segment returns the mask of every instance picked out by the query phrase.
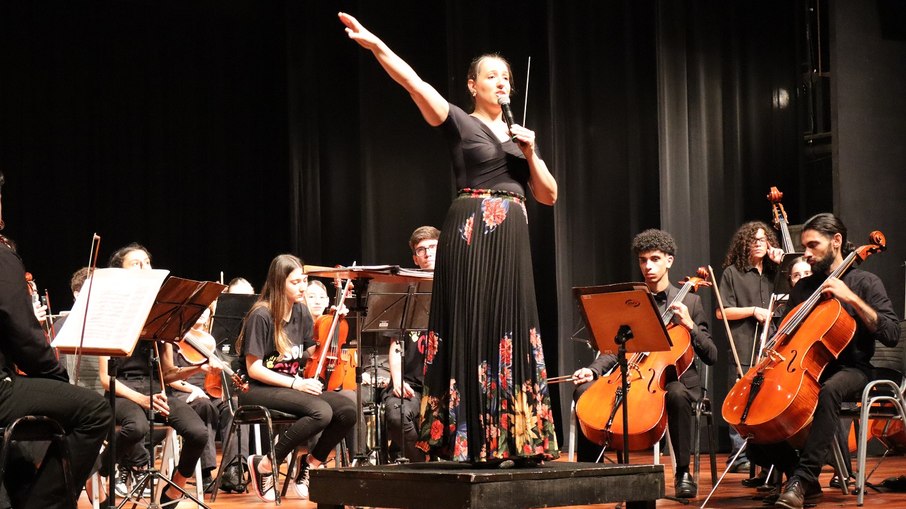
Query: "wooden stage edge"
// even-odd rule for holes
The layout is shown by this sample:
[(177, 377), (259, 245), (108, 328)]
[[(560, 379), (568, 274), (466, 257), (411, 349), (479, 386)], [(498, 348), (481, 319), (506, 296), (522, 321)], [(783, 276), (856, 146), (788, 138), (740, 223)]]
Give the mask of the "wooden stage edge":
[(554, 507), (597, 504), (626, 501), (628, 509), (655, 508), (657, 499), (665, 496), (664, 465), (621, 465), (590, 463), (549, 462), (537, 467), (504, 469), (467, 467), (455, 462), (425, 463), (312, 470), (310, 500), (323, 509), (341, 508), (346, 505), (391, 508), (492, 508), (496, 507), (519, 508)]

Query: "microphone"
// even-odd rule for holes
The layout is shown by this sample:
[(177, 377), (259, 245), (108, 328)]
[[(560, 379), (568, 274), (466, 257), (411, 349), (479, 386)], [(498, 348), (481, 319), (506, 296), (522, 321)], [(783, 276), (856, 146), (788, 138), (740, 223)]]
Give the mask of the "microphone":
[(511, 132), (511, 137), (512, 141), (516, 141), (515, 135), (513, 135), (511, 130), (512, 126), (515, 122), (511, 107), (510, 106), (510, 98), (505, 95), (499, 96), (497, 101), (501, 108), (504, 119), (506, 124), (508, 128)]

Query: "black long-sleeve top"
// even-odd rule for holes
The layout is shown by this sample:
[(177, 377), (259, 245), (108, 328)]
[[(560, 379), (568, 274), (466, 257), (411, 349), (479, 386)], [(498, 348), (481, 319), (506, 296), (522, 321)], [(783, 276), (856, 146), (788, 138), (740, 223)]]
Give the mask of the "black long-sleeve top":
[[(712, 365), (717, 361), (718, 351), (712, 339), (709, 327), (708, 315), (704, 310), (700, 297), (692, 293), (687, 293), (681, 301), (687, 306), (691, 318), (696, 324), (690, 332), (692, 346), (695, 353), (705, 364)], [(616, 364), (617, 360), (614, 354), (601, 355), (587, 367), (598, 377)], [(679, 293), (679, 288), (671, 285), (664, 291), (654, 295), (659, 311), (663, 314)], [(692, 388), (701, 386), (701, 379), (693, 363), (679, 379), (687, 387)], [(674, 314), (674, 323), (679, 323), (679, 317)]]
[[(829, 375), (843, 366), (857, 367), (870, 376), (872, 372), (871, 360), (875, 351), (875, 341), (879, 341), (886, 346), (893, 347), (898, 343), (900, 333), (898, 319), (881, 280), (874, 274), (858, 269), (850, 269), (839, 279), (877, 313), (877, 328), (875, 332), (870, 332), (861, 320), (853, 307), (847, 304), (842, 304), (847, 313), (855, 319), (857, 326), (854, 337), (836, 360), (827, 366), (823, 375)], [(802, 279), (795, 285), (790, 294), (788, 309), (788, 313), (796, 306), (809, 298), (821, 285), (826, 279), (827, 275), (813, 275)]]
[(54, 379), (69, 383), (68, 374), (59, 362), (47, 341), (40, 325), (35, 317), (31, 299), (26, 288), (24, 267), (18, 255), (7, 246), (0, 244), (0, 379), (16, 375), (16, 367), (31, 377)]

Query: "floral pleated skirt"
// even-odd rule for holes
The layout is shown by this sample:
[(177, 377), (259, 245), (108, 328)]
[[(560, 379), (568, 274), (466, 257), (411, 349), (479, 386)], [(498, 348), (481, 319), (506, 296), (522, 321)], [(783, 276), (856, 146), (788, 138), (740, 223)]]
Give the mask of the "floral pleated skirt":
[(419, 447), (433, 457), (457, 461), (477, 463), (523, 458), (548, 459), (558, 456), (558, 452), (538, 320), (524, 197), (508, 192), (464, 189), (450, 207), (439, 240), (427, 340), (425, 346), (425, 380), (421, 407)]

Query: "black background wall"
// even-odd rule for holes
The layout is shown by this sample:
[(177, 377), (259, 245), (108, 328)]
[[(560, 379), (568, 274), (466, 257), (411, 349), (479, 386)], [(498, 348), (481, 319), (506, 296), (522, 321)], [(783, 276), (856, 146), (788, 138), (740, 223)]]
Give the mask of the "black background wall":
[[(335, 16), (338, 9), (356, 14), (454, 104), (468, 105), (464, 73), (472, 56), (498, 50), (512, 61), (516, 80), (516, 116), (522, 118), (527, 57), (532, 56), (526, 125), (538, 132), (540, 150), (559, 181), (561, 196), (555, 207), (530, 206), (534, 261), (545, 348), (550, 372), (568, 372), (590, 359), (590, 351), (569, 337), (580, 327), (571, 287), (639, 279), (627, 245), (640, 229), (663, 226), (675, 234), (682, 254), (672, 273), (676, 280), (704, 263), (719, 267), (731, 233), (746, 219), (769, 220), (768, 187), (781, 186), (793, 224), (828, 208), (841, 213), (858, 243), (869, 228), (885, 228), (892, 250), (870, 261), (867, 268), (883, 275), (898, 310), (903, 309), (904, 218), (902, 144), (895, 141), (903, 129), (903, 39), (886, 35), (879, 12), (886, 2), (827, 3), (835, 33), (834, 172), (815, 173), (807, 161), (801, 116), (802, 27), (810, 2), (696, 2), (612, 0), (593, 2), (527, 1), (518, 6), (476, 1), (308, 2), (273, 0), (59, 0), (0, 1), (0, 167), (6, 176), (3, 217), (39, 287), (49, 287), (56, 310), (69, 307), (68, 278), (87, 261), (91, 233), (102, 235), (101, 264), (115, 248), (136, 240), (152, 250), (155, 265), (184, 277), (210, 280), (243, 275), (260, 288), (269, 260), (279, 252), (294, 252), (313, 264), (384, 263), (412, 264), (405, 241), (413, 227), (439, 223), (455, 191), (443, 142), (422, 120), (407, 94), (385, 76), (372, 57), (348, 40)], [(782, 108), (774, 99), (784, 89), (791, 101)], [(864, 57), (870, 47), (879, 60)]]

